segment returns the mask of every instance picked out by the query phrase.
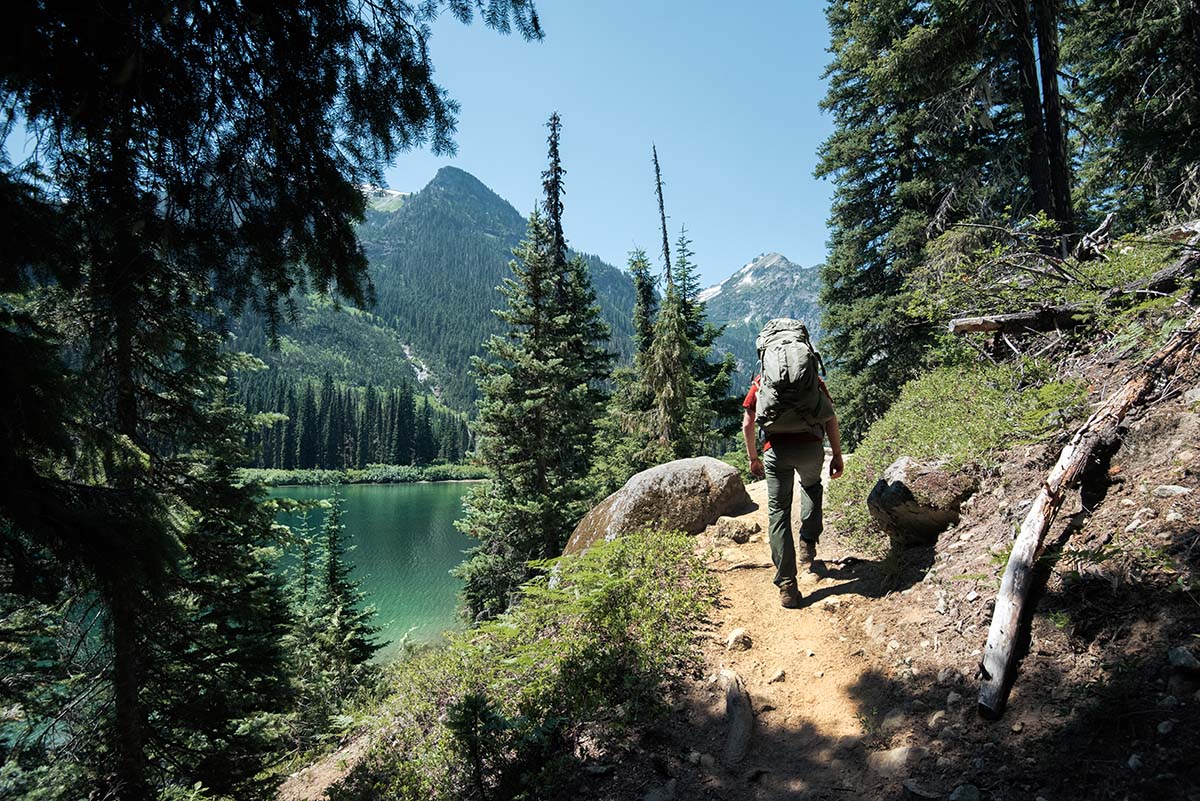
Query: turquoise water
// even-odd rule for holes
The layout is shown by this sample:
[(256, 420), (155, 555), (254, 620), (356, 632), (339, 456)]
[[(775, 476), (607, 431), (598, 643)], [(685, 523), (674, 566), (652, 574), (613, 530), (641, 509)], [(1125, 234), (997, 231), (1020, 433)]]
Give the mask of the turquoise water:
[[(354, 548), (348, 555), (370, 603), (378, 609), (377, 625), (381, 626), (380, 638), (391, 642), (377, 654), (382, 660), (396, 655), (405, 636), (412, 642), (437, 641), (445, 630), (457, 627), (456, 608), (461, 583), (448, 572), (460, 563), (473, 542), (454, 528), (453, 523), (462, 514), (462, 497), (471, 485), (460, 481), (416, 484), (347, 485), (337, 488), (344, 501), (344, 528)], [(327, 486), (273, 487), (271, 496), (305, 500), (329, 498), (334, 488)], [(323, 510), (315, 510), (310, 514), (310, 526), (319, 530)], [(278, 521), (294, 527), (297, 515), (281, 514)]]

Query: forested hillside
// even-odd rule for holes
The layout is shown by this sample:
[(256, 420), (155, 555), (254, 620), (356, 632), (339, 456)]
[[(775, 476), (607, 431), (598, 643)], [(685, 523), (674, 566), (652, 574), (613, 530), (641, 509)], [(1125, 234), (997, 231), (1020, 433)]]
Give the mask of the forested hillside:
[[(369, 261), (376, 302), (369, 311), (430, 371), (423, 381), (451, 408), (470, 411), (478, 393), (470, 370), (471, 358), (480, 355), (483, 341), (501, 329), (493, 311), (503, 303), (496, 289), (508, 273), (513, 250), (525, 233), (526, 221), (519, 212), (468, 172), (445, 166), (425, 188), (409, 197), (397, 211), (368, 210), (366, 219), (359, 229), (359, 236)], [(584, 254), (606, 322), (610, 325), (613, 349), (626, 358), (631, 351), (633, 284), (627, 275), (597, 258)], [(365, 357), (362, 369), (372, 370)]]

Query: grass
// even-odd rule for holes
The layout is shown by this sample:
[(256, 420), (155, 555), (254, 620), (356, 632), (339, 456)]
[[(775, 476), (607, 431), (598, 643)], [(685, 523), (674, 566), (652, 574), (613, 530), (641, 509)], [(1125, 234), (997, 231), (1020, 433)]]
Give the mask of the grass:
[(488, 797), (545, 797), (573, 767), (571, 744), (585, 734), (591, 739), (610, 742), (633, 724), (650, 719), (663, 710), (663, 690), (694, 671), (700, 663), (694, 631), (716, 600), (716, 582), (693, 551), (693, 539), (680, 533), (647, 531), (593, 547), (582, 555), (545, 564), (548, 574), (526, 586), (521, 602), (503, 616), (451, 639), (445, 647), (424, 650), (391, 667), (387, 680), (391, 692), (374, 721), (375, 744), (365, 761), (331, 797), (345, 801), (372, 798), (447, 799), (478, 795), (482, 787)]
[(1086, 407), (1086, 388), (1080, 382), (1048, 382), (1028, 386), (1023, 383), (1048, 373), (1044, 366), (1030, 363), (1005, 365), (968, 364), (936, 368), (906, 385), (885, 415), (872, 426), (847, 463), (845, 476), (830, 485), (827, 510), (830, 522), (852, 547), (877, 555), (885, 551), (888, 543), (871, 519), (864, 501), (887, 467), (903, 455), (919, 460), (942, 459), (950, 470), (972, 469), (1000, 448), (1045, 437), (1081, 416)]

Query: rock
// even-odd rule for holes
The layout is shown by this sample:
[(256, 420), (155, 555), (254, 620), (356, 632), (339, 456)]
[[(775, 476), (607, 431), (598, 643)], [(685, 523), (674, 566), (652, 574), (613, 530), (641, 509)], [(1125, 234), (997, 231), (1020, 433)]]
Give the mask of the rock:
[(1190, 406), (1194, 404), (1200, 403), (1200, 386), (1187, 390), (1183, 395), (1183, 400), (1186, 405)]
[(727, 729), (726, 744), (722, 757), (723, 764), (727, 767), (734, 767), (744, 758), (748, 750), (753, 727), (753, 711), (750, 697), (740, 677), (733, 670), (723, 669), (719, 672), (726, 692), (725, 724)]
[(1166, 515), (1165, 522), (1172, 523), (1183, 522), (1185, 519), (1183, 515), (1177, 511), (1173, 510)]
[(817, 678), (823, 678), (824, 674), (824, 671), (816, 671), (813, 675)]
[(598, 541), (607, 541), (650, 525), (681, 530), (691, 534), (699, 533), (722, 516), (734, 512), (751, 502), (736, 468), (711, 457), (699, 457), (672, 461), (635, 474), (621, 489), (609, 496), (586, 515), (573, 532), (564, 550), (564, 554), (578, 554)]
[(972, 590), (966, 596), (966, 600), (969, 602), (973, 602), (977, 600), (980, 596), (976, 591)]
[(952, 691), (948, 694), (946, 703), (948, 707), (953, 706), (961, 702), (963, 697), (961, 694), (955, 691)]
[(1179, 646), (1169, 649), (1168, 656), (1170, 666), (1174, 669), (1189, 671), (1200, 671), (1200, 662), (1185, 646)]
[(730, 633), (725, 642), (725, 646), (727, 650), (735, 650), (742, 651), (751, 649), (753, 643), (751, 638), (744, 628), (737, 628)]
[(693, 765), (698, 765), (701, 760), (701, 754), (696, 751), (690, 751), (687, 757), (687, 761)]
[(883, 624), (874, 621), (872, 616), (868, 616), (863, 625), (864, 633), (873, 640), (877, 641), (881, 640), (885, 629)]
[(946, 716), (946, 712), (943, 710), (937, 710), (927, 719), (927, 727), (932, 730), (936, 730), (943, 722)]
[(939, 671), (937, 679), (938, 684), (944, 686), (957, 683), (961, 677), (960, 671), (953, 667), (945, 667)]
[(1132, 770), (1139, 770), (1143, 765), (1143, 761), (1139, 754), (1135, 754), (1131, 755), (1127, 762), (1128, 767)]
[(893, 709), (885, 715), (880, 724), (880, 730), (885, 733), (890, 734), (895, 732), (903, 728), (907, 721), (907, 716), (902, 709)]
[(930, 788), (924, 787), (910, 780), (903, 782), (903, 788), (909, 797), (920, 799), (927, 799), (931, 800), (942, 798), (941, 793)]
[(970, 784), (962, 784), (955, 788), (949, 796), (949, 801), (979, 801), (980, 797), (980, 792), (978, 788)]
[(1024, 723), (1019, 721), (1012, 724), (1011, 729), (1012, 733), (1021, 733), (1024, 728)]
[(660, 787), (653, 788), (643, 795), (643, 801), (671, 801), (675, 798), (677, 790), (677, 780), (672, 778)]
[(1153, 495), (1160, 498), (1173, 498), (1182, 496), (1192, 493), (1191, 489), (1176, 485), (1160, 485), (1153, 490)]
[(1198, 684), (1194, 673), (1177, 670), (1173, 670), (1167, 681), (1167, 687), (1168, 697), (1181, 698), (1190, 696), (1197, 690)]
[(885, 778), (892, 778), (903, 774), (910, 763), (916, 763), (928, 754), (928, 748), (913, 746), (900, 746), (888, 750), (874, 752), (867, 755), (867, 764), (872, 771)]
[(868, 495), (867, 503), (870, 514), (888, 534), (892, 547), (898, 549), (934, 542), (939, 534), (959, 522), (961, 505), (978, 487), (977, 479), (965, 473), (948, 471), (941, 462), (923, 463), (903, 456), (890, 466)]
[(606, 774), (613, 769), (613, 765), (601, 764), (590, 764), (583, 768), (584, 772), (590, 775), (597, 776)]
[(716, 538), (729, 540), (735, 543), (742, 544), (749, 542), (752, 536), (762, 530), (759, 523), (741, 518), (723, 516), (718, 518), (713, 528), (713, 533)]
[(1157, 732), (1161, 735), (1167, 735), (1172, 732), (1175, 724), (1173, 720), (1166, 720), (1159, 723), (1157, 727)]
[(705, 753), (699, 756), (699, 763), (701, 767), (710, 770), (716, 767), (717, 761), (713, 755)]
[(786, 677), (786, 672), (782, 669), (777, 669), (768, 680), (768, 684), (783, 682)]

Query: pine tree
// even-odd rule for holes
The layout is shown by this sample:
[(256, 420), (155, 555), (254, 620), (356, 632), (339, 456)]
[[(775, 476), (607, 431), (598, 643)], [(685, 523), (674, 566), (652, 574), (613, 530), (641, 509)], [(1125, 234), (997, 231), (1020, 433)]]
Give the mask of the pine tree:
[(643, 249), (636, 249), (630, 254), (628, 269), (634, 283), (636, 299), (633, 313), (635, 342), (637, 349), (637, 359), (639, 363), (643, 361), (651, 349), (653, 341), (653, 328), (658, 302), (650, 269), (650, 264)]
[[(455, 106), (432, 80), (425, 23), (443, 3), (355, 5), (323, 1), (265, 17), (246, 8), (130, 6), (115, 14), (108, 7), (22, 4), (11, 15), (15, 37), (2, 67), (4, 132), (19, 118), (31, 135), (37, 169), (28, 170), (0, 157), (0, 219), (34, 234), (6, 240), (2, 350), (9, 386), (29, 386), (13, 416), (24, 424), (0, 431), (0, 513), (71, 569), (105, 610), (98, 653), (107, 686), (91, 710), (90, 744), (57, 755), (91, 774), (89, 793), (122, 801), (143, 801), (188, 775), (205, 760), (172, 741), (178, 731), (202, 750), (226, 721), (252, 714), (245, 704), (274, 704), (251, 685), (274, 682), (274, 666), (250, 658), (257, 645), (233, 630), (222, 630), (235, 679), (204, 674), (203, 693), (228, 704), (227, 711), (181, 704), (170, 718), (160, 710), (167, 698), (147, 688), (178, 690), (167, 660), (154, 655), (156, 637), (168, 628), (198, 625), (189, 610), (167, 602), (189, 587), (254, 586), (255, 558), (233, 559), (210, 576), (190, 575), (181, 541), (193, 536), (233, 542), (235, 530), (249, 532), (239, 547), (258, 552), (256, 524), (228, 474), (205, 475), (203, 459), (231, 429), (214, 421), (231, 407), (215, 401), (227, 376), (243, 367), (226, 350), (228, 324), (221, 310), (262, 309), (272, 339), (295, 289), (331, 293), (359, 304), (370, 299), (365, 260), (354, 233), (365, 204), (359, 185), (373, 180), (400, 151), (427, 141), (442, 153), (452, 148)], [(477, 0), (449, 4), (464, 22), (478, 9), (489, 26), (540, 37), (536, 14), (527, 0)], [(235, 782), (255, 758), (236, 737), (222, 744)], [(246, 606), (230, 613), (266, 626), (274, 613)], [(269, 604), (269, 591), (235, 592), (243, 604)], [(209, 629), (178, 638), (222, 648)], [(186, 491), (211, 479), (213, 492)], [(59, 349), (69, 333), (70, 360)]]
[(298, 438), (296, 464), (301, 469), (310, 469), (318, 466), (320, 455), (320, 426), (314, 391), (311, 383), (306, 382), (304, 388), (300, 409), (298, 428)]
[(531, 576), (527, 561), (559, 555), (573, 525), (586, 509), (591, 440), (602, 399), (598, 383), (606, 377), (612, 357), (602, 349), (608, 331), (600, 319), (586, 268), (581, 259), (566, 260), (565, 242), (554, 233), (561, 229), (561, 167), (558, 163), (559, 122), (556, 114), (550, 121), (550, 166), (544, 175), (547, 199), (546, 216), (536, 210), (531, 214), (526, 239), (514, 250), (513, 275), (500, 288), (507, 307), (497, 313), (508, 329), (506, 336), (494, 336), (486, 343), (487, 358), (474, 362), (482, 395), (477, 426), (477, 458), (493, 472), (493, 480), (469, 493), (459, 528), (480, 542), (457, 572), (463, 578), (466, 613), (473, 619), (488, 618), (505, 610), (514, 599), (518, 586)]
[(315, 623), (319, 648), (328, 667), (334, 675), (334, 693), (342, 696), (361, 679), (364, 667), (382, 645), (373, 639), (380, 629), (374, 625), (375, 609), (366, 605), (365, 595), (361, 590), (361, 582), (352, 577), (352, 567), (347, 558), (350, 548), (346, 541), (342, 499), (336, 491), (328, 502), (320, 537), (321, 555), (317, 570), (316, 597), (317, 619)]

